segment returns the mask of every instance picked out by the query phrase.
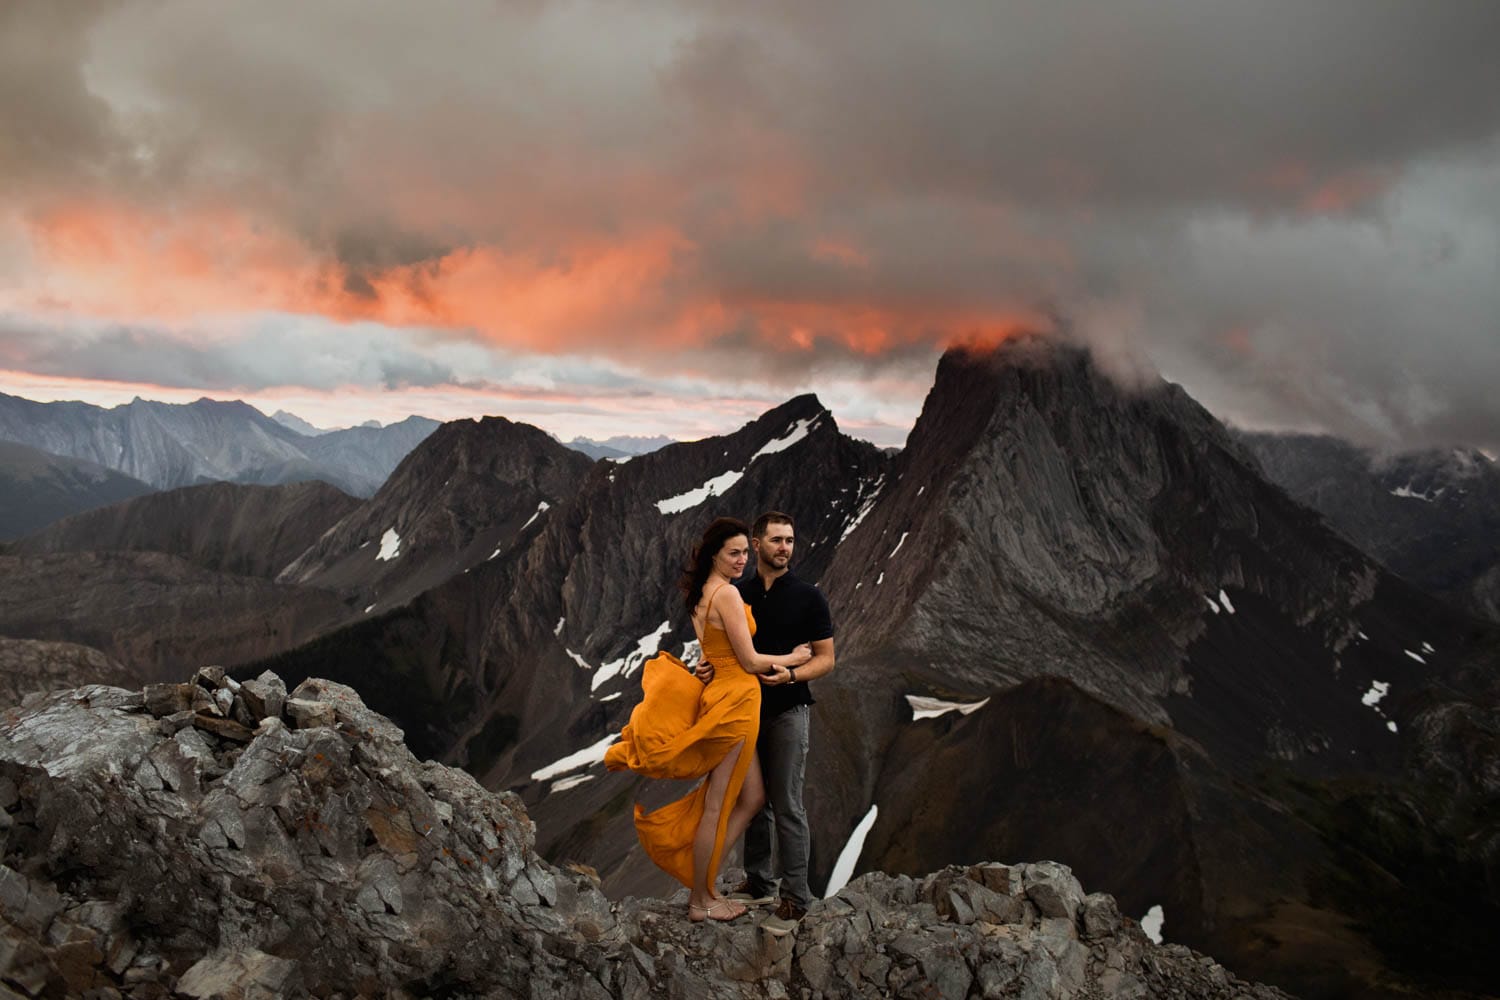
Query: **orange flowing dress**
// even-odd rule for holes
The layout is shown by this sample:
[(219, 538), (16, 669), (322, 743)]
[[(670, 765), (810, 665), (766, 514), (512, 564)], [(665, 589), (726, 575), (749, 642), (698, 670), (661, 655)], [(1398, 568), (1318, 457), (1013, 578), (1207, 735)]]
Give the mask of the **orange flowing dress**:
[[(621, 734), (621, 740), (606, 751), (605, 762), (609, 770), (630, 770), (654, 779), (702, 779), (739, 746), (743, 747), (726, 790), (708, 870), (715, 874), (721, 861), (728, 818), (754, 756), (760, 716), (760, 682), (740, 665), (724, 628), (708, 624), (701, 637), (702, 655), (715, 666), (715, 677), (705, 685), (675, 656), (664, 652), (644, 664), (642, 680), (644, 695)], [(633, 816), (640, 841), (653, 862), (690, 889), (693, 884), (693, 841), (704, 813), (708, 784), (705, 779), (688, 795), (648, 813), (637, 803)], [(749, 606), (744, 609), (752, 635), (756, 626)]]

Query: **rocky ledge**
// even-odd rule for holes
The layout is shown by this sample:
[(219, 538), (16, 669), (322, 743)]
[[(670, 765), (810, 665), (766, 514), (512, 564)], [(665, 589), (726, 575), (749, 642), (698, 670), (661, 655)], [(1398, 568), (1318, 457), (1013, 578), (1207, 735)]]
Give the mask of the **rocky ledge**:
[(1066, 867), (1052, 863), (955, 867), (918, 879), (871, 873), (812, 906), (795, 935), (773, 939), (747, 918), (728, 924), (688, 924), (680, 900), (607, 900), (587, 871), (555, 868), (534, 853), (534, 827), (516, 795), (488, 792), (462, 771), (412, 757), (398, 729), (342, 685), (311, 678), (289, 693), (273, 673), (242, 683), (206, 667), (190, 683), (150, 685), (140, 692), (98, 685), (31, 697), (0, 722), (0, 999), (18, 996), (109, 998), (412, 997), (1114, 997), (1269, 998), (1286, 994), (1236, 979), (1216, 963), (1179, 946), (1156, 946), (1102, 894), (1085, 894)]

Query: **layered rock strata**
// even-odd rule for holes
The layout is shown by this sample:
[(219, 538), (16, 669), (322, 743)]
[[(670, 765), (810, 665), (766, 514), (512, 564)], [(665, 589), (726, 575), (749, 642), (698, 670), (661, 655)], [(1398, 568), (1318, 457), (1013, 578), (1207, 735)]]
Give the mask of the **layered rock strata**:
[(794, 936), (773, 939), (747, 918), (727, 925), (687, 923), (680, 901), (606, 900), (588, 871), (550, 866), (534, 852), (534, 828), (516, 795), (488, 793), (464, 772), (412, 757), (398, 729), (342, 685), (311, 678), (289, 693), (274, 673), (241, 683), (207, 667), (187, 684), (154, 684), (139, 692), (95, 685), (34, 698), (0, 722), (0, 995), (115, 997), (777, 997), (1282, 997), (1278, 990), (1239, 981), (1210, 960), (1180, 947), (1155, 945), (1102, 894), (1086, 895), (1066, 867), (1051, 863), (954, 867), (919, 879), (870, 873), (812, 908)]

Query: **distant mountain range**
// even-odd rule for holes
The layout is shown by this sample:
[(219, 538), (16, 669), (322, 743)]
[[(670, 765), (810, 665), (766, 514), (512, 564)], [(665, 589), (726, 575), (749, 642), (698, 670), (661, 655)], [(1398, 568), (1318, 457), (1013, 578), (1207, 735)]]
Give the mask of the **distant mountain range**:
[[(538, 429), (498, 418), (448, 423), (416, 445), (369, 500), (295, 487), (195, 486), (76, 516), (0, 552), (0, 636), (84, 644), (151, 679), (213, 661), (244, 677), (271, 667), (291, 684), (312, 675), (348, 683), (399, 724), (417, 755), (463, 765), (488, 787), (515, 789), (535, 821), (537, 845), (549, 858), (590, 864), (612, 894), (671, 891), (639, 850), (630, 823), (635, 777), (604, 772), (598, 761), (640, 697), (640, 665), (659, 648), (692, 656), (692, 631), (673, 586), (684, 556), (712, 516), (784, 509), (797, 518), (797, 573), (821, 585), (835, 611), (838, 670), (817, 682), (808, 788), (817, 889), (857, 827), (865, 832), (854, 869), (913, 874), (987, 858), (1063, 861), (1137, 917), (1160, 905), (1168, 937), (1306, 998), (1497, 992), (1489, 932), (1500, 920), (1500, 629), (1453, 610), (1386, 569), (1274, 482), (1273, 464), (1172, 384), (1121, 389), (1079, 349), (1027, 339), (990, 351), (945, 353), (907, 448), (893, 455), (846, 436), (816, 396), (797, 396), (730, 434), (663, 446), (621, 462), (593, 462)], [(1417, 476), (1388, 487), (1392, 501), (1434, 510), (1442, 483)]]
[(566, 443), (566, 446), (583, 453), (594, 459), (628, 459), (635, 456), (652, 452), (675, 442), (670, 438), (663, 436), (641, 436), (619, 435), (600, 441), (584, 437), (577, 437)]
[(1256, 456), (1269, 477), (1298, 501), (1321, 512), (1335, 529), (1402, 577), (1474, 614), (1500, 623), (1500, 466), (1474, 449), (1438, 449), (1383, 455), (1328, 436), (1241, 432), (1238, 436)]
[[(271, 419), (289, 428), (307, 436), (318, 436), (335, 432), (339, 429), (329, 429), (319, 428), (297, 415), (284, 410), (278, 410), (271, 415)], [(383, 425), (378, 421), (372, 419), (357, 425), (366, 428), (379, 428)]]
[(243, 402), (202, 399), (189, 404), (169, 404), (138, 399), (109, 409), (78, 402), (40, 403), (0, 393), (0, 438), (62, 457), (85, 460), (132, 477), (158, 490), (211, 481), (272, 484), (321, 479), (354, 496), (371, 496), (404, 456), (438, 426), (438, 422), (417, 416), (383, 428), (360, 427), (309, 436), (283, 425)]

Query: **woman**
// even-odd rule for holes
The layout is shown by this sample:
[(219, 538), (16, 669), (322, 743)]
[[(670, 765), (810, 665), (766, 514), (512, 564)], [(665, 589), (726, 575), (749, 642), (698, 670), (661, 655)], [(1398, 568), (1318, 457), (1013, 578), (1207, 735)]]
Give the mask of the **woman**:
[(723, 852), (742, 835), (750, 818), (765, 804), (765, 791), (754, 748), (759, 726), (760, 684), (753, 675), (801, 665), (812, 657), (806, 644), (783, 656), (757, 654), (752, 643), (754, 620), (732, 583), (742, 574), (750, 554), (749, 526), (734, 518), (718, 518), (705, 531), (679, 583), (705, 658), (716, 666), (715, 678), (705, 686), (674, 655), (660, 654), (646, 664), (643, 673), (644, 698), (604, 759), (610, 770), (630, 769), (652, 778), (707, 778), (688, 796), (648, 813), (637, 804), (634, 817), (641, 843), (656, 864), (690, 888), (688, 915), (693, 922), (731, 920), (745, 913), (745, 905), (720, 897), (714, 887)]

